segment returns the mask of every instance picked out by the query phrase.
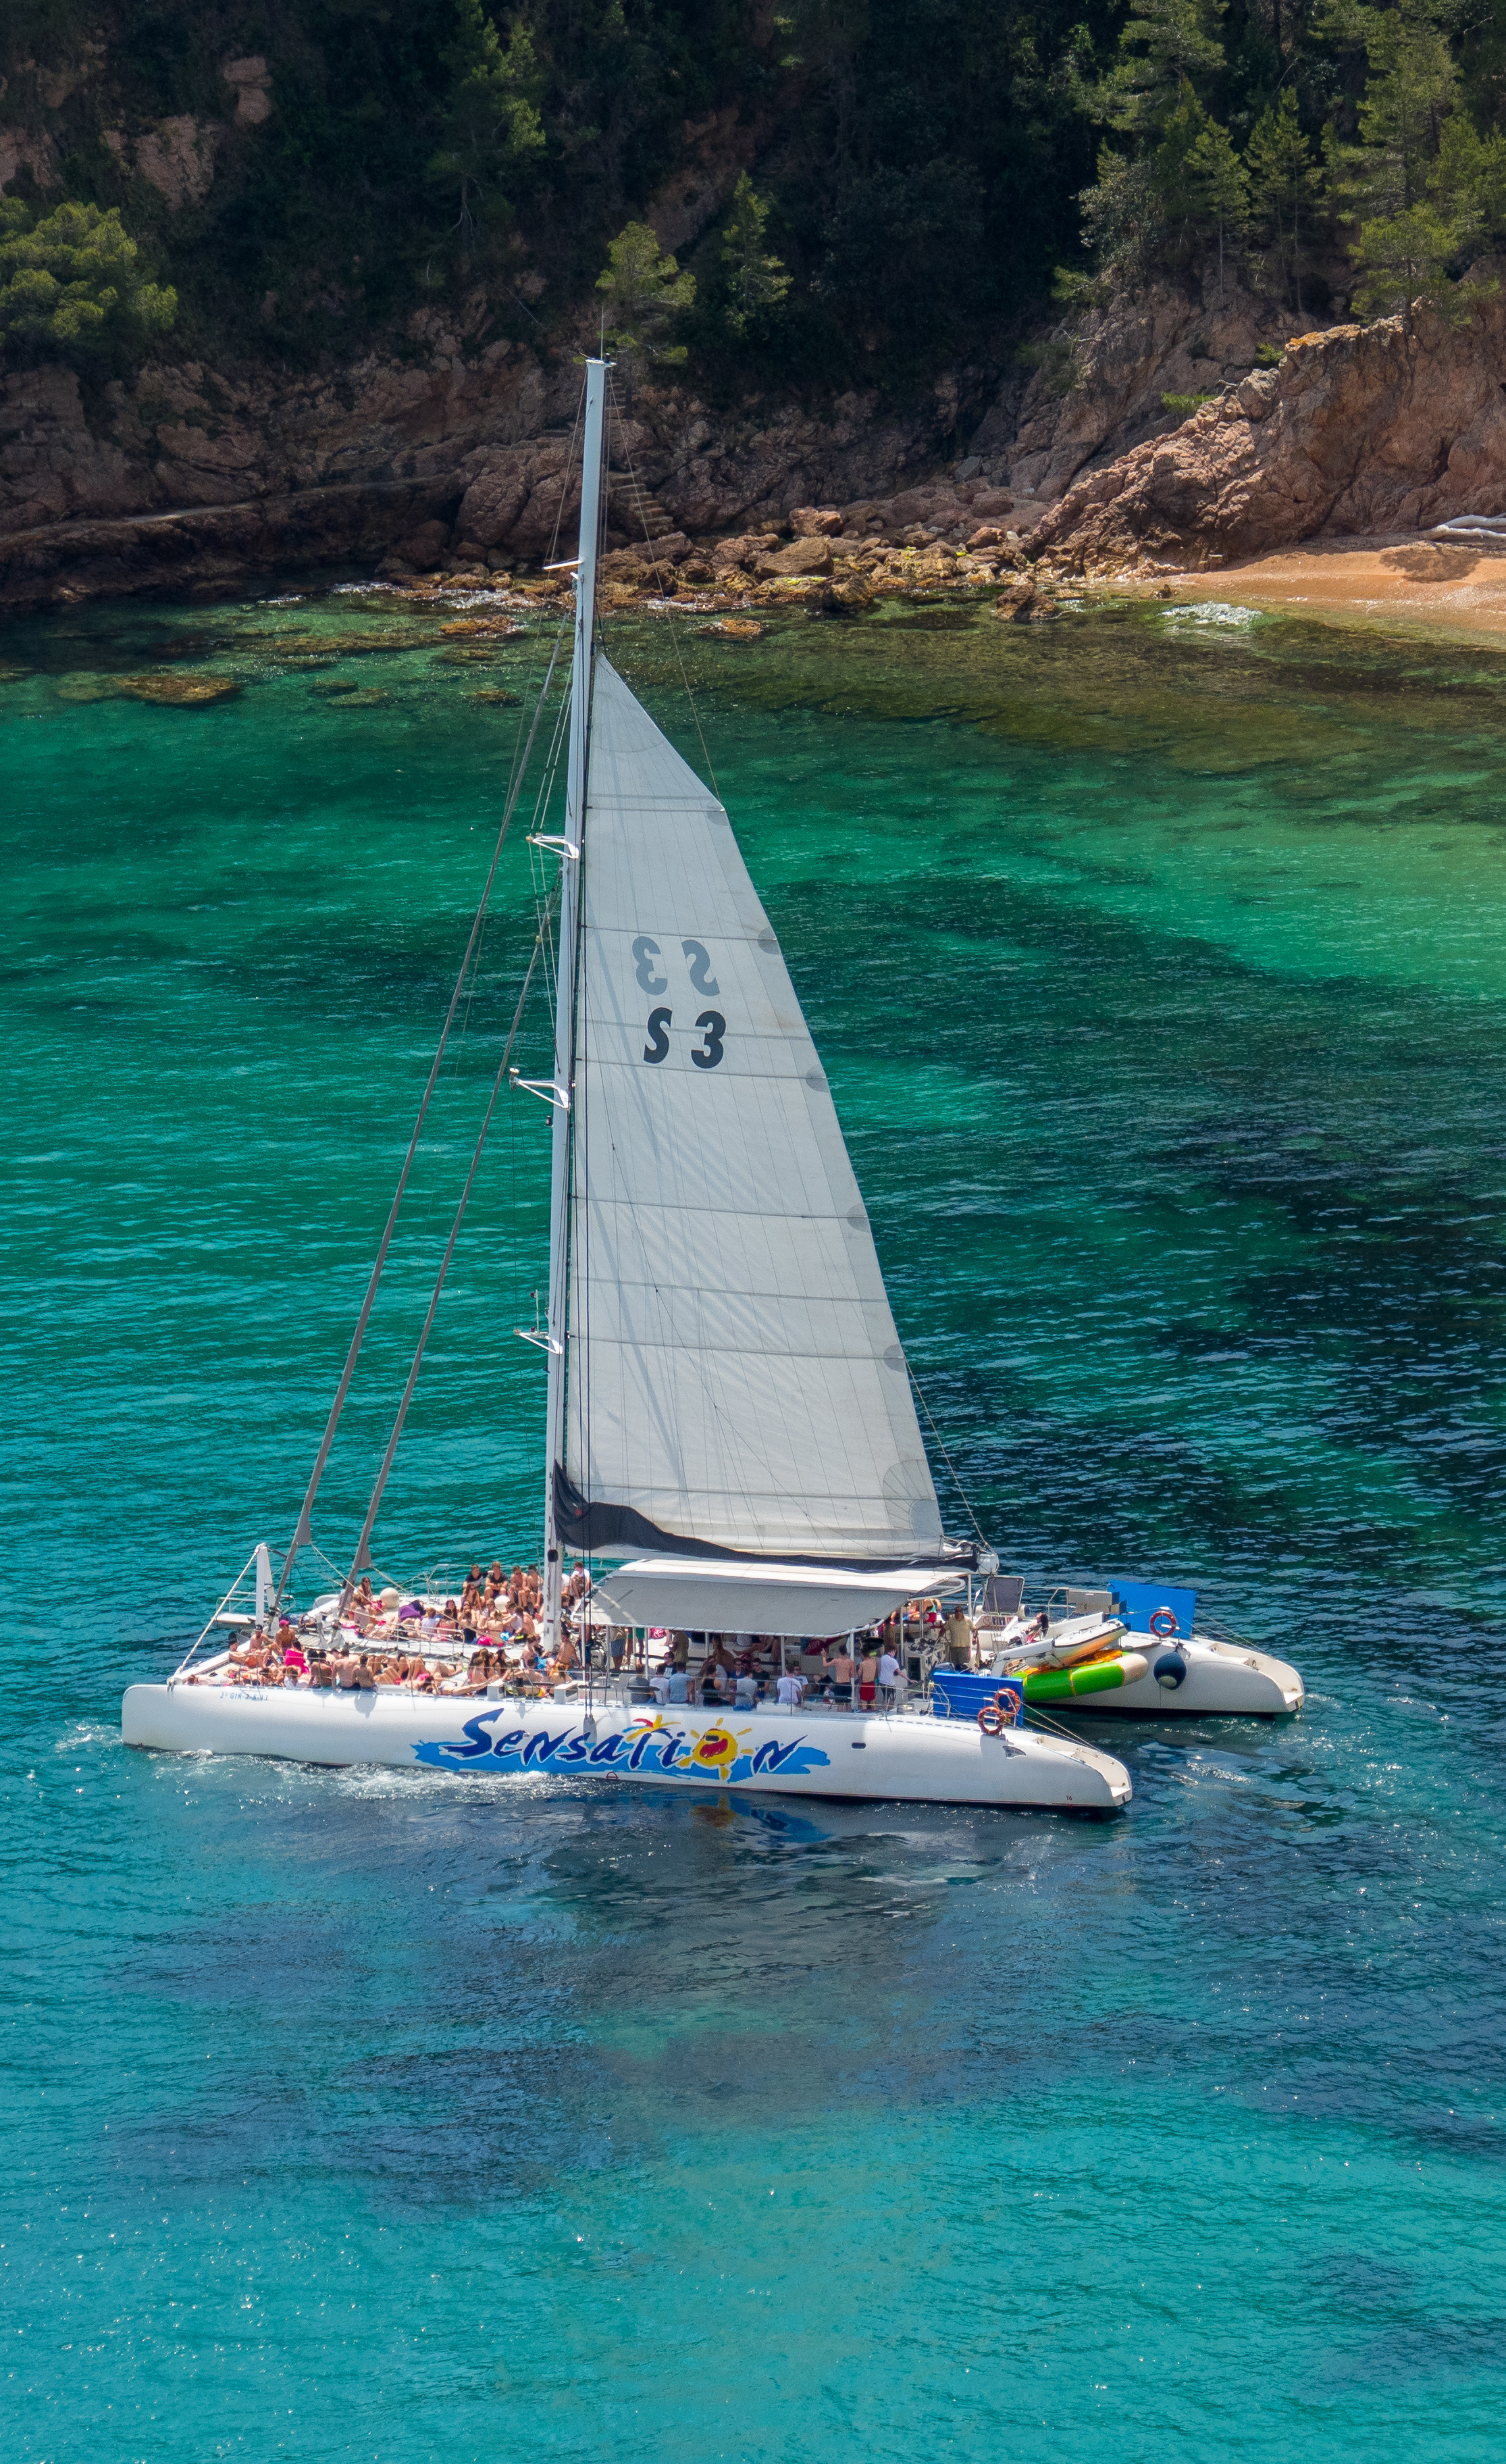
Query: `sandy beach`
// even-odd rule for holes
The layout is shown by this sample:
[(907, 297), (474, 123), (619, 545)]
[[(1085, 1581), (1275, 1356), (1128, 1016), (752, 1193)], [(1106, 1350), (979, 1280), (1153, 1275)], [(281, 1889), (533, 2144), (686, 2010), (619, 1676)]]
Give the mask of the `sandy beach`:
[(1271, 553), (1234, 567), (1174, 578), (1170, 585), (1174, 597), (1264, 607), (1283, 606), (1326, 621), (1453, 635), (1486, 644), (1506, 644), (1506, 539), (1500, 546), (1440, 540), (1413, 534), (1349, 541), (1317, 542), (1299, 549)]

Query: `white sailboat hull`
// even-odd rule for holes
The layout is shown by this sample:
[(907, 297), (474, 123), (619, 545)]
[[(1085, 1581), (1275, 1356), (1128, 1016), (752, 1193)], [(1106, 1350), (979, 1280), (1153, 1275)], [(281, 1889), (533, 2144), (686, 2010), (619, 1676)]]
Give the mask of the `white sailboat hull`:
[[(1188, 1640), (1160, 1645), (1153, 1638), (1129, 1634), (1124, 1642), (1138, 1646), (1150, 1664), (1145, 1675), (1123, 1687), (1048, 1705), (1052, 1718), (1073, 1715), (1148, 1717), (1284, 1717), (1299, 1711), (1304, 1700), (1304, 1683), (1297, 1668), (1273, 1656), (1248, 1647), (1196, 1636)], [(1168, 1661), (1179, 1663), (1184, 1673), (1176, 1684), (1162, 1684), (1155, 1669)]]
[(1165, 1688), (1154, 1674), (1155, 1664), (1168, 1655), (1151, 1642), (1147, 1654), (1152, 1665), (1145, 1677), (1110, 1695), (1093, 1698), (1093, 1710), (1145, 1716), (1237, 1716), (1278, 1717), (1298, 1712), (1305, 1700), (1303, 1681), (1296, 1668), (1269, 1654), (1196, 1637), (1175, 1649), (1187, 1671), (1179, 1685)]
[(121, 1706), (124, 1743), (162, 1750), (277, 1757), (324, 1766), (382, 1765), (446, 1771), (462, 1779), (504, 1774), (752, 1793), (980, 1805), (1113, 1814), (1130, 1799), (1130, 1776), (1117, 1760), (1084, 1745), (1016, 1729), (993, 1738), (976, 1727), (906, 1712), (852, 1713), (821, 1707), (721, 1713), (688, 1707), (483, 1699), (427, 1700), (397, 1688), (354, 1692), (177, 1683), (131, 1685)]

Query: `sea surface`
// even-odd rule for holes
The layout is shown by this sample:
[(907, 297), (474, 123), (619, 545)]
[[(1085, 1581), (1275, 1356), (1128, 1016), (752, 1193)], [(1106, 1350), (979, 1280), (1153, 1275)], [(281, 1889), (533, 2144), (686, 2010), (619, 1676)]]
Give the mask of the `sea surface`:
[[(1019, 629), (949, 604), (718, 642), (673, 616), (620, 627), (611, 654), (727, 803), (828, 1066), (906, 1343), (936, 1423), (943, 1506), (1030, 1574), (1160, 1577), (1305, 1671), (1307, 1707), (1286, 1724), (1082, 1724), (1132, 1770), (1133, 1807), (1109, 1825), (968, 1811), (673, 1802), (623, 1789), (155, 1757), (120, 1745), (122, 1685), (166, 1672), (256, 1542), (289, 1535), (487, 863), (551, 619), (493, 650), (360, 592), (298, 591), (228, 605), (123, 605), (11, 626), (0, 639), (5, 916), (4, 2059), (0, 2443), (19, 2460), (658, 2458), (658, 2464), (1244, 2459), (1495, 2458), (1506, 2388), (1506, 1976), (1501, 1912), (1506, 1566), (1506, 657), (1220, 608), (1106, 607)], [(377, 1535), (378, 1561), (398, 1573), (537, 1550), (542, 1362), (517, 1338), (544, 1275), (547, 1113), (525, 1093), (503, 1101)], [(332, 1562), (351, 1548), (535, 932), (530, 791), (502, 859), (487, 942), (315, 1524)], [(536, 1003), (520, 1057), (548, 1066)]]

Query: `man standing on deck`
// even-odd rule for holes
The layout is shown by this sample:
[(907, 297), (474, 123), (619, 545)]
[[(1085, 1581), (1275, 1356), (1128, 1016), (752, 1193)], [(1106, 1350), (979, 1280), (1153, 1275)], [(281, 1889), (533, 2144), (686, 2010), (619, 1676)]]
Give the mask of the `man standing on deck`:
[(973, 1637), (971, 1627), (962, 1607), (958, 1604), (949, 1615), (942, 1632), (942, 1641), (951, 1666), (959, 1671), (971, 1667), (973, 1656)]

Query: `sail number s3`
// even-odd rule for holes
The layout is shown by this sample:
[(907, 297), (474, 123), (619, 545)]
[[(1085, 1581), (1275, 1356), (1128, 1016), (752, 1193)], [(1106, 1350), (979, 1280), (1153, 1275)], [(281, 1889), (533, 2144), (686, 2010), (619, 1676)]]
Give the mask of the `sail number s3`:
[[(631, 943), (638, 983), (651, 996), (668, 991), (669, 985), (661, 943), (651, 935), (640, 935)], [(709, 1007), (700, 1012), (693, 1024), (705, 1041), (689, 1053), (692, 1064), (703, 1070), (716, 1067), (724, 1057), (727, 1020), (721, 1012)], [(720, 990), (708, 950), (701, 941), (686, 937), (680, 944), (693, 992), (715, 997)], [(647, 1016), (643, 1061), (653, 1066), (661, 1063), (669, 1055), (673, 1010), (666, 1006), (655, 1006)]]
[[(727, 1021), (721, 1013), (708, 1009), (696, 1017), (695, 1027), (704, 1034), (704, 1044), (690, 1052), (691, 1064), (703, 1069), (714, 1068), (723, 1060)], [(669, 1049), (669, 1030), (672, 1024), (672, 1012), (668, 1008), (657, 1007), (649, 1013), (646, 1024), (647, 1040), (642, 1056), (646, 1064), (657, 1065), (666, 1059)]]

